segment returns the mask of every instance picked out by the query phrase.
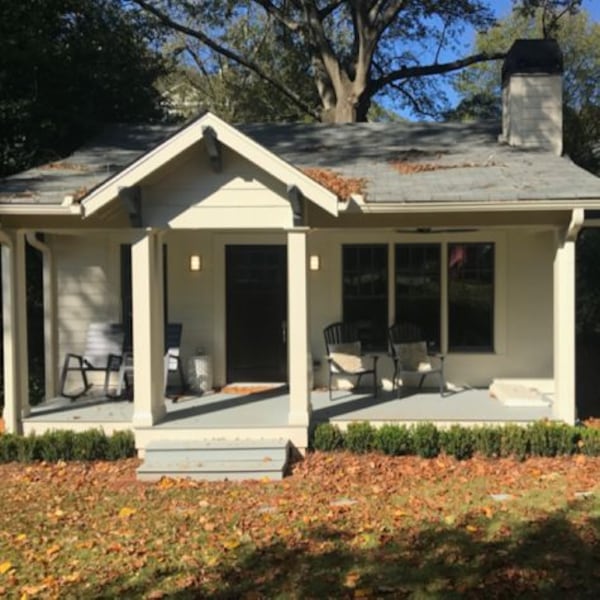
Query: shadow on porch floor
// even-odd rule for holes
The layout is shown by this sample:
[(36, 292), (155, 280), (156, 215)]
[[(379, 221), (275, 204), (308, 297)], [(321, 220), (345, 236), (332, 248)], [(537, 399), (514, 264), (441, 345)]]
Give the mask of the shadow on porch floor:
[[(524, 422), (552, 418), (552, 407), (523, 407), (505, 406), (490, 396), (487, 389), (470, 389), (442, 396), (432, 390), (408, 391), (398, 399), (390, 392), (382, 391), (376, 399), (366, 391), (336, 391), (330, 402), (327, 390), (312, 391), (313, 410), (311, 419), (313, 423), (330, 421), (342, 424), (353, 421), (394, 422), (409, 422), (428, 421), (443, 423)], [(286, 386), (267, 391), (241, 394), (212, 393), (201, 396), (185, 396), (176, 401), (166, 400), (167, 415), (155, 428), (219, 428), (282, 427), (288, 424), (289, 395)], [(26, 424), (55, 423), (57, 427), (68, 427), (68, 423), (93, 426), (131, 423), (133, 415), (133, 403), (122, 400), (113, 400), (98, 396), (88, 396), (73, 402), (64, 398), (56, 398), (47, 403), (32, 408), (32, 415), (25, 420)]]

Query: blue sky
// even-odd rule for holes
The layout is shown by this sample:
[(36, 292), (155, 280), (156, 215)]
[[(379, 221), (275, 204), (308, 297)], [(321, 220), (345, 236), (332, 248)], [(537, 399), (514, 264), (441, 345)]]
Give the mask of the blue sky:
[[(498, 19), (506, 18), (511, 11), (513, 4), (511, 0), (489, 0), (489, 4), (494, 11)], [(593, 21), (600, 22), (600, 0), (584, 0), (582, 4), (582, 9), (586, 11)], [(475, 32), (474, 30), (467, 33), (462, 41), (462, 45), (464, 50), (463, 54), (466, 55), (472, 51), (475, 38)], [(450, 85), (444, 87), (444, 88), (450, 102), (453, 106), (458, 103), (458, 97)], [(420, 121), (424, 117), (417, 117), (408, 110), (404, 110), (399, 113), (405, 118), (412, 120), (416, 119)], [(447, 56), (443, 56), (444, 59), (451, 60), (457, 57), (450, 52)], [(382, 103), (386, 105), (385, 99)]]

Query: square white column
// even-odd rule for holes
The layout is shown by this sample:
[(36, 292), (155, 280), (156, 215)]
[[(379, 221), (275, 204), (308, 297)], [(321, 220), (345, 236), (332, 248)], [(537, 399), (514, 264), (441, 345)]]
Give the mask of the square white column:
[(311, 391), (309, 387), (309, 378), (308, 369), (313, 367), (309, 363), (308, 300), (307, 277), (307, 256), (306, 229), (288, 230), (287, 239), (288, 300), (288, 374), (290, 394), (288, 421), (290, 425), (303, 425), (308, 426), (311, 407)]
[(133, 324), (134, 399), (133, 425), (139, 427), (152, 426), (163, 417), (166, 411), (164, 396), (164, 338), (162, 254), (157, 232), (149, 232), (138, 241), (132, 244), (132, 302)]
[(553, 283), (554, 291), (553, 321), (554, 331), (554, 383), (555, 387), (554, 402), (554, 416), (568, 423), (574, 423), (576, 418), (575, 359), (575, 245), (575, 241), (566, 241), (562, 243), (558, 243), (554, 260), (554, 279)]
[(25, 235), (21, 232), (8, 233), (3, 231), (1, 238), (2, 244), (2, 288), (3, 310), (4, 378), (4, 410), (3, 414), (6, 430), (12, 433), (22, 433), (22, 419), (30, 414), (28, 376), (27, 311), (25, 251)]

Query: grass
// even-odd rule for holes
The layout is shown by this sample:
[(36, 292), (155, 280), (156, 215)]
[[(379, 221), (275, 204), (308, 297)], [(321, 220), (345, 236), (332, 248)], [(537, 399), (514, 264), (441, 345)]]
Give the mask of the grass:
[[(429, 460), (407, 457), (316, 453), (295, 467), (293, 474), (282, 482), (206, 483), (165, 479), (153, 485), (135, 481), (135, 461), (0, 466), (0, 597), (112, 598), (120, 595), (127, 598), (428, 598), (579, 597), (596, 597), (600, 590), (600, 458), (532, 459), (525, 461), (475, 459), (461, 462), (445, 457)], [(491, 494), (504, 494), (496, 501)]]

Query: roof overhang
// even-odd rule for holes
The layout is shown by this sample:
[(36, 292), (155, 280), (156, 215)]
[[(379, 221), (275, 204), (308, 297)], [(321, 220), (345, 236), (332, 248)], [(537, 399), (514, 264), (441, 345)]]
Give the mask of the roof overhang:
[(338, 197), (293, 166), (247, 136), (211, 113), (207, 113), (179, 131), (108, 180), (91, 191), (81, 200), (82, 212), (84, 218), (92, 215), (117, 198), (121, 189), (134, 186), (168, 162), (207, 136), (209, 144), (214, 145), (216, 137), (219, 143), (225, 145), (241, 155), (288, 187), (294, 186), (301, 192), (302, 196), (332, 215), (337, 217), (338, 209)]

